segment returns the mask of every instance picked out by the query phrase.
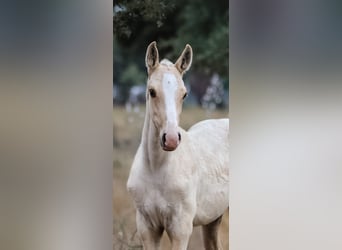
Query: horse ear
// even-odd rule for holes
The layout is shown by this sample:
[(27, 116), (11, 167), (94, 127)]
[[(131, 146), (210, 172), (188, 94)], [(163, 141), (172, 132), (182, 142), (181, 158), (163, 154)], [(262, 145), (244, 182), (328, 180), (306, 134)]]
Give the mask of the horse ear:
[(188, 44), (187, 44), (181, 55), (177, 60), (175, 64), (175, 65), (181, 74), (183, 74), (187, 71), (188, 71), (191, 65), (192, 61), (193, 54), (192, 49), (192, 47)]
[(154, 42), (150, 43), (148, 47), (146, 52), (145, 63), (148, 70), (148, 72), (149, 72), (155, 68), (159, 65), (159, 55), (155, 40)]

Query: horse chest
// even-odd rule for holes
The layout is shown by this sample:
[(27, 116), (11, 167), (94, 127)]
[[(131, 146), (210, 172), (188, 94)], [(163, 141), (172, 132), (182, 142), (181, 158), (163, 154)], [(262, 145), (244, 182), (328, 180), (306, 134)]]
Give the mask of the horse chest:
[(157, 174), (149, 178), (143, 179), (136, 187), (136, 191), (138, 192), (137, 196), (142, 197), (141, 202), (145, 203), (145, 205), (156, 204), (162, 207), (166, 206), (170, 207), (173, 204), (185, 199), (188, 193), (189, 183), (182, 180), (183, 179), (172, 178), (167, 174)]
[(145, 175), (129, 189), (135, 201), (136, 207), (146, 220), (150, 222), (151, 226), (156, 227), (161, 225), (166, 226), (174, 215), (179, 214), (185, 206), (189, 207), (189, 201), (193, 200), (192, 193), (189, 189), (191, 186), (190, 182), (181, 178), (177, 178), (173, 175), (163, 171), (154, 173), (151, 175)]

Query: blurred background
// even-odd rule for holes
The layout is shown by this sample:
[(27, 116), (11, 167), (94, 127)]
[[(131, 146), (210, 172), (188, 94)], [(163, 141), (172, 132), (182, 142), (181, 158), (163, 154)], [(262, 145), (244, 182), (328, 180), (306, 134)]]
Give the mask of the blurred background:
[[(148, 44), (153, 40), (157, 41), (162, 56), (174, 61), (188, 42), (194, 49), (194, 65), (184, 78), (191, 94), (187, 99), (181, 121), (183, 127), (187, 128), (202, 118), (227, 116), (229, 107), (231, 169), (230, 196), (230, 249), (297, 250), (341, 250), (342, 173), (341, 134), (342, 120), (342, 2), (317, 0), (259, 1), (244, 0), (230, 1), (229, 30), (229, 84), (228, 77), (228, 4), (222, 1), (139, 1), (121, 2), (80, 0), (58, 1), (0, 1), (0, 176), (0, 249), (50, 250), (142, 249), (136, 235), (133, 204), (126, 192), (125, 185), (132, 158), (139, 143), (145, 105), (126, 105), (131, 87), (145, 85), (144, 55)], [(216, 103), (203, 106), (203, 94), (215, 74), (227, 96), (229, 88), (229, 105)], [(221, 229), (221, 237), (225, 250), (227, 246), (228, 219), (226, 214)], [(202, 249), (199, 232), (195, 230), (189, 249)], [(163, 249), (168, 249), (168, 239), (163, 238)], [(203, 86), (202, 95), (197, 94), (199, 86)]]
[[(167, 58), (175, 63), (187, 43), (192, 46), (194, 55), (191, 69), (183, 78), (188, 91), (188, 96), (184, 103), (180, 124), (184, 129), (188, 129), (195, 123), (203, 119), (228, 117), (228, 100), (229, 92), (228, 59), (229, 55), (228, 32), (228, 1), (224, 0), (214, 1), (197, 0), (179, 1), (154, 0), (134, 1), (121, 0), (113, 2), (113, 164), (113, 210), (114, 236), (113, 249), (143, 249), (136, 234), (135, 217), (135, 211), (133, 203), (126, 190), (126, 184), (131, 164), (136, 151), (139, 145), (145, 112), (145, 87), (147, 76), (145, 64), (145, 55), (148, 44), (153, 41), (157, 41), (160, 58)], [(200, 227), (195, 229), (188, 249), (203, 249)], [(228, 214), (225, 215), (220, 231), (222, 246), (228, 250)], [(162, 249), (170, 249), (169, 239), (164, 235), (162, 242)]]
[(228, 108), (228, 54), (228, 2), (220, 0), (215, 2), (200, 0), (178, 1), (149, 0), (143, 1), (120, 1), (114, 1), (113, 16), (114, 47), (113, 80), (113, 100), (115, 105), (121, 105), (139, 103), (144, 103), (144, 88), (146, 80), (145, 57), (146, 48), (150, 42), (157, 41), (160, 57), (167, 58), (173, 62), (177, 59), (187, 43), (192, 46), (194, 53), (193, 63), (190, 71), (186, 76), (185, 82), (190, 90), (189, 96), (184, 105), (191, 105), (215, 108)]

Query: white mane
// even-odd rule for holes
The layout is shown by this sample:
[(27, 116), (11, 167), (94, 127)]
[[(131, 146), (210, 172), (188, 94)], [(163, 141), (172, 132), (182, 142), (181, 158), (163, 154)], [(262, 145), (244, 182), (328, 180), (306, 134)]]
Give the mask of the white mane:
[(166, 59), (164, 59), (159, 63), (166, 66), (172, 66), (173, 64), (170, 60)]

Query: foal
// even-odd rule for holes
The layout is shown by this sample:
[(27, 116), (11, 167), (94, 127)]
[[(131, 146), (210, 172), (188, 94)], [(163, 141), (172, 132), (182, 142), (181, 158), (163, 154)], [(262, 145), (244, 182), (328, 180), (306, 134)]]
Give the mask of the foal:
[(160, 241), (163, 232), (165, 229), (172, 243), (172, 250), (186, 250), (190, 236), (194, 226), (202, 225), (205, 249), (220, 249), (218, 238), (218, 229), (223, 214), (228, 207), (228, 176), (228, 137), (229, 123), (228, 119), (206, 120), (196, 124), (186, 131), (178, 126), (183, 99), (188, 95), (181, 76), (190, 68), (192, 60), (192, 46), (187, 45), (175, 64), (165, 59), (160, 62), (156, 42), (152, 42), (147, 49), (145, 60), (148, 74), (146, 97), (146, 113), (141, 142), (134, 159), (127, 184), (128, 191), (132, 196), (135, 203), (137, 229), (145, 250), (159, 249)]

